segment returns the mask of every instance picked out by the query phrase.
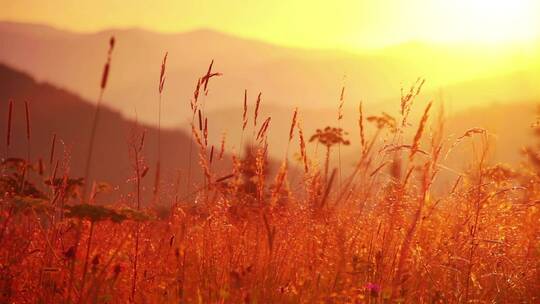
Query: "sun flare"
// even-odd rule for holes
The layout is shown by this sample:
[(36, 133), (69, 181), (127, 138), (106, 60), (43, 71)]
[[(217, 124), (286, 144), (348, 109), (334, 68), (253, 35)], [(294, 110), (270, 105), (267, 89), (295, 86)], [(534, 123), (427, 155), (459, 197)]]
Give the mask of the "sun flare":
[(446, 1), (440, 0), (436, 5), (441, 11), (440, 16), (444, 16), (445, 21), (450, 18), (453, 22), (445, 22), (448, 27), (446, 31), (447, 37), (441, 36), (442, 39), (459, 40), (486, 43), (515, 42), (524, 42), (531, 41), (539, 37), (539, 33), (540, 25), (538, 21), (540, 13), (540, 3), (536, 0), (462, 0)]

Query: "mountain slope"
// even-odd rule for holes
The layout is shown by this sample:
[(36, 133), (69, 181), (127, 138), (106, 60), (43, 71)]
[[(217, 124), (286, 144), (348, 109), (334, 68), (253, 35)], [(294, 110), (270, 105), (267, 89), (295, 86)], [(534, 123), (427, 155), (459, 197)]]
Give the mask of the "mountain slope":
[[(90, 130), (95, 108), (93, 104), (76, 95), (45, 83), (38, 83), (29, 76), (0, 64), (0, 115), (2, 122), (0, 129), (2, 136), (6, 135), (8, 103), (9, 99), (15, 100), (12, 121), (12, 142), (8, 152), (10, 157), (26, 157), (27, 142), (24, 101), (28, 101), (30, 106), (31, 140), (31, 158), (34, 163), (41, 157), (48, 167), (52, 135), (57, 134), (55, 159), (67, 164), (70, 177), (81, 177), (88, 149)], [(147, 125), (138, 125), (133, 121), (127, 119), (117, 112), (110, 109), (105, 105), (101, 109), (96, 135), (91, 173), (91, 179), (108, 182), (125, 190), (131, 190), (131, 185), (125, 182), (133, 175), (133, 165), (132, 145), (136, 144), (134, 136), (144, 130), (146, 132), (143, 156), (150, 169), (145, 179), (145, 184), (148, 189), (153, 181), (157, 158), (157, 129)], [(185, 177), (189, 161), (190, 140), (183, 132), (172, 130), (162, 130), (162, 176), (170, 195), (170, 182), (175, 180), (179, 169)], [(195, 155), (192, 160), (194, 181), (200, 176)], [(3, 157), (6, 152), (6, 142), (3, 137), (1, 148)], [(213, 168), (219, 171), (222, 165), (218, 164)], [(185, 189), (183, 182), (181, 192)]]

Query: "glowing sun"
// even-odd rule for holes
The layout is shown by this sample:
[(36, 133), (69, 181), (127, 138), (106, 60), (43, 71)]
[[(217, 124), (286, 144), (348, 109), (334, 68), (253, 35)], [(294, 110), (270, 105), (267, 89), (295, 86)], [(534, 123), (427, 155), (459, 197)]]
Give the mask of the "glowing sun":
[(452, 21), (445, 23), (449, 26), (445, 31), (448, 38), (481, 42), (529, 41), (538, 37), (540, 28), (539, 20), (540, 18), (540, 0), (437, 0), (437, 5), (441, 10), (439, 15), (446, 21)]

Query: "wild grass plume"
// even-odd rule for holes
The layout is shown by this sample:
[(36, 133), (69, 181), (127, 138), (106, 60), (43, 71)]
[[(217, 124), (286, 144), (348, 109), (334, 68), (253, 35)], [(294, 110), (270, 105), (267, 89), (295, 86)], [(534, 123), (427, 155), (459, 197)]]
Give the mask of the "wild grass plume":
[[(135, 122), (125, 144), (131, 170), (124, 177), (129, 190), (123, 192), (95, 179), (91, 173), (92, 157), (103, 93), (107, 87), (115, 39), (111, 38), (103, 71), (86, 155), (71, 155), (58, 134), (40, 140), (31, 130), (30, 104), (25, 102), (26, 130), (18, 127), (12, 99), (7, 105), (5, 156), (0, 164), (0, 303), (539, 303), (540, 219), (540, 152), (533, 142), (525, 152), (521, 167), (490, 162), (490, 131), (473, 126), (460, 136), (445, 135), (445, 119), (431, 119), (436, 100), (422, 104), (424, 80), (419, 78), (408, 91), (396, 92), (395, 112), (373, 113), (368, 103), (359, 102), (353, 130), (346, 130), (340, 121), (349, 115), (344, 104), (345, 87), (341, 91), (337, 117), (329, 114), (338, 127), (323, 125), (314, 130), (305, 128), (306, 112), (295, 107), (286, 118), (266, 114), (261, 108), (262, 92), (257, 95), (252, 108), (248, 109), (248, 90), (237, 92), (238, 107), (233, 124), (241, 131), (240, 146), (205, 109), (211, 87), (223, 74), (213, 71), (221, 62), (212, 60), (199, 76), (192, 94), (182, 102), (190, 115), (190, 142), (183, 147), (188, 157), (183, 168), (169, 168), (161, 152), (161, 100), (165, 85), (168, 53), (162, 59), (158, 87), (158, 131), (154, 134)], [(470, 166), (455, 171), (446, 164), (447, 157), (459, 146), (475, 147), (468, 153)], [(13, 144), (47, 141), (44, 156), (34, 149), (26, 157), (9, 154)], [(276, 161), (270, 154), (274, 133), (287, 144), (284, 158)], [(335, 147), (350, 146), (356, 158), (352, 163), (335, 161)], [(86, 158), (83, 177), (70, 174), (70, 159)], [(157, 142), (157, 159), (147, 157), (147, 145), (155, 152)], [(244, 147), (244, 132), (251, 127), (252, 135)], [(104, 189), (110, 188), (114, 195), (106, 196)], [(154, 180), (146, 175), (156, 169)], [(211, 140), (216, 133), (222, 137), (215, 142)]]

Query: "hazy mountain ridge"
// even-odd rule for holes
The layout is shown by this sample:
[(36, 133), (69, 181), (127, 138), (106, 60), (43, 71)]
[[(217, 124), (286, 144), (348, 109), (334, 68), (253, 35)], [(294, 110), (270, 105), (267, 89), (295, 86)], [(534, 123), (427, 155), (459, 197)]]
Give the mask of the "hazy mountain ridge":
[[(242, 104), (243, 92), (247, 87), (252, 103), (258, 92), (262, 92), (264, 104), (286, 107), (301, 106), (317, 108), (328, 108), (337, 103), (341, 86), (346, 85), (347, 105), (356, 103), (360, 100), (377, 107), (398, 94), (401, 87), (406, 87), (420, 75), (428, 79), (425, 91), (436, 97), (440, 88), (455, 84), (450, 89), (459, 93), (460, 88), (457, 83), (470, 81), (490, 70), (494, 60), (491, 55), (482, 60), (464, 57), (468, 50), (453, 54), (428, 45), (406, 44), (368, 54), (361, 54), (336, 50), (313, 50), (288, 48), (208, 30), (200, 30), (177, 34), (159, 33), (138, 29), (115, 29), (92, 33), (75, 33), (51, 28), (47, 26), (0, 22), (0, 40), (5, 42), (0, 52), (0, 61), (32, 75), (40, 80), (44, 80), (77, 93), (91, 101), (96, 99), (102, 69), (105, 59), (108, 37), (116, 35), (117, 43), (113, 56), (109, 87), (104, 99), (114, 101), (109, 104), (129, 117), (134, 117), (137, 110), (139, 121), (155, 124), (157, 120), (157, 86), (160, 64), (165, 51), (169, 51), (166, 82), (163, 103), (164, 114), (163, 125), (173, 126), (189, 118), (189, 101), (198, 78), (205, 73), (211, 60), (215, 60), (214, 71), (224, 72), (224, 76), (211, 82), (206, 104), (208, 111), (238, 106)], [(538, 94), (535, 87), (523, 90), (523, 96)], [(459, 107), (467, 106), (468, 101), (460, 101)], [(483, 100), (473, 100), (479, 104)]]
[[(489, 161), (516, 164), (524, 159), (520, 153), (523, 147), (534, 144), (534, 139), (531, 125), (535, 122), (538, 115), (537, 108), (540, 99), (531, 100), (521, 99), (516, 99), (513, 104), (507, 100), (498, 103), (493, 101), (489, 105), (473, 107), (467, 110), (451, 111), (447, 108), (444, 113), (445, 125), (445, 136), (450, 141), (455, 140), (471, 128), (483, 128), (489, 132), (491, 149)], [(348, 133), (347, 138), (351, 140), (351, 146), (341, 147), (343, 165), (350, 166), (357, 162), (359, 147), (358, 110), (345, 109), (342, 121), (337, 121), (337, 104), (335, 108), (319, 109), (299, 108), (299, 119), (303, 127), (304, 133), (307, 138), (315, 133), (316, 129), (328, 126), (335, 127), (340, 126)], [(228, 145), (238, 148), (241, 131), (241, 122), (242, 108), (233, 108), (218, 110), (208, 113), (209, 120), (213, 122), (210, 126), (209, 141), (213, 143), (219, 143), (223, 132), (227, 134)], [(268, 133), (270, 145), (270, 152), (277, 158), (282, 157), (287, 149), (287, 141), (282, 139), (288, 134), (294, 108), (288, 108), (262, 105), (260, 114), (264, 117), (272, 117), (279, 120), (272, 124)], [(469, 160), (471, 144), (467, 142), (458, 146), (449, 156), (447, 163), (460, 169), (465, 168)], [(411, 115), (412, 126), (406, 132), (406, 141), (411, 140), (416, 130), (415, 126), (429, 99), (421, 95), (414, 106)], [(397, 111), (399, 104), (397, 98), (391, 106), (380, 107), (370, 106), (364, 107), (364, 117), (379, 115), (384, 111), (398, 118), (400, 117)], [(435, 103), (431, 111), (428, 126), (435, 125), (438, 118), (439, 104)], [(244, 141), (251, 138), (251, 120), (244, 135)], [(298, 139), (294, 138), (291, 152), (296, 153), (298, 149)], [(368, 134), (372, 134), (375, 130), (371, 124), (365, 123)], [(308, 145), (308, 149), (315, 154), (315, 145)], [(220, 132), (215, 131), (218, 126)]]
[[(540, 87), (536, 86), (538, 63), (524, 67), (518, 64), (512, 72), (466, 78), (439, 88), (430, 76), (421, 73), (427, 61), (431, 61), (432, 71), (443, 74), (444, 60), (450, 58), (454, 70), (468, 69), (459, 62), (470, 63), (470, 59), (459, 59), (456, 54), (444, 54), (441, 46), (432, 46), (422, 43), (411, 43), (392, 47), (369, 54), (359, 54), (330, 50), (311, 50), (286, 48), (205, 29), (179, 34), (157, 33), (141, 29), (116, 29), (84, 34), (54, 29), (47, 26), (0, 22), (0, 40), (9, 42), (0, 52), (0, 59), (16, 69), (28, 72), (33, 76), (82, 95), (87, 100), (94, 101), (97, 95), (108, 39), (112, 35), (117, 36), (117, 45), (113, 57), (109, 84), (105, 96), (105, 104), (117, 111), (118, 119), (137, 117), (143, 123), (150, 125), (157, 123), (157, 82), (161, 60), (165, 50), (169, 51), (166, 80), (163, 102), (163, 121), (165, 126), (177, 128), (189, 132), (189, 102), (195, 86), (196, 79), (205, 73), (211, 59), (215, 59), (214, 70), (223, 72), (224, 76), (210, 81), (210, 93), (202, 97), (209, 120), (209, 139), (212, 144), (219, 145), (223, 132), (227, 133), (227, 148), (240, 151), (242, 102), (244, 89), (248, 88), (248, 107), (251, 121), (253, 114), (253, 105), (258, 93), (262, 91), (261, 117), (273, 116), (269, 136), (271, 154), (281, 160), (286, 149), (286, 142), (281, 139), (287, 134), (294, 107), (299, 107), (306, 136), (311, 135), (318, 128), (337, 125), (337, 110), (341, 85), (345, 87), (345, 117), (339, 124), (355, 138), (357, 134), (357, 105), (363, 99), (366, 115), (376, 115), (383, 111), (395, 113), (399, 106), (400, 88), (406, 89), (420, 74), (428, 79), (418, 102), (417, 108), (420, 113), (428, 100), (445, 101), (450, 125), (454, 120), (459, 121), (450, 132), (460, 133), (465, 128), (480, 126), (477, 122), (488, 112), (498, 109), (519, 117), (516, 125), (506, 125), (505, 121), (500, 122), (501, 132), (514, 127), (519, 135), (527, 131), (520, 123), (530, 121), (534, 113), (527, 113), (523, 107), (503, 104), (540, 100)], [(503, 145), (495, 158), (505, 161), (515, 162), (518, 148), (529, 138), (521, 138)], [(495, 118), (491, 122), (483, 121), (489, 127), (500, 128)], [(481, 107), (468, 114), (462, 111), (475, 105)], [(252, 127), (250, 122), (244, 142), (249, 141)], [(492, 60), (487, 53), (485, 62), (481, 61), (476, 68)], [(344, 148), (344, 154), (355, 149), (353, 138), (353, 147)], [(508, 134), (501, 134), (502, 141), (507, 141)], [(460, 54), (479, 50), (461, 50)], [(492, 102), (497, 102), (501, 105), (491, 108)], [(438, 56), (428, 59), (429, 52)], [(404, 60), (404, 56), (410, 56), (410, 61)]]

